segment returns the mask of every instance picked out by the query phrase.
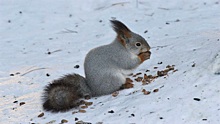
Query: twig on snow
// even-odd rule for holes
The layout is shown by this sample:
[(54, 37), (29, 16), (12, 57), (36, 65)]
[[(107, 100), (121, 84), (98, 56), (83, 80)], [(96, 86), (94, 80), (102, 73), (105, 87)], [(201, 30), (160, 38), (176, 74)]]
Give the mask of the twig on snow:
[(33, 69), (26, 72), (21, 75), (22, 76), (23, 76), (31, 72), (44, 69), (48, 69), (46, 68), (35, 68), (37, 69)]

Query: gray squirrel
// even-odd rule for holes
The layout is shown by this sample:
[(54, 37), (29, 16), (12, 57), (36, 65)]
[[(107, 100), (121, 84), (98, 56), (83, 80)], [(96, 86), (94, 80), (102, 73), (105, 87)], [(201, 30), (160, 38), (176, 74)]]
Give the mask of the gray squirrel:
[(112, 43), (95, 48), (88, 52), (85, 59), (84, 64), (85, 78), (77, 74), (70, 74), (55, 80), (51, 83), (45, 87), (43, 95), (43, 109), (47, 111), (56, 112), (63, 112), (79, 106), (82, 99), (87, 96), (93, 97), (110, 94), (121, 89), (127, 83), (126, 78), (129, 74), (143, 62), (146, 60), (150, 59), (151, 52), (150, 51), (150, 47), (146, 40), (141, 36), (133, 32), (126, 26), (121, 22), (117, 20), (110, 20), (112, 27), (117, 34), (116, 38)]

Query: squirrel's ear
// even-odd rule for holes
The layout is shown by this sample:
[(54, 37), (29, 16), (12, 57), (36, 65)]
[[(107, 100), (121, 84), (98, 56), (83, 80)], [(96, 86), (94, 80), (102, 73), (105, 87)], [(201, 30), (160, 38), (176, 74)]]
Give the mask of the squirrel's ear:
[(112, 27), (119, 37), (120, 35), (120, 38), (124, 39), (123, 40), (127, 39), (131, 37), (131, 33), (130, 29), (121, 22), (117, 20), (110, 20), (110, 21), (112, 25)]

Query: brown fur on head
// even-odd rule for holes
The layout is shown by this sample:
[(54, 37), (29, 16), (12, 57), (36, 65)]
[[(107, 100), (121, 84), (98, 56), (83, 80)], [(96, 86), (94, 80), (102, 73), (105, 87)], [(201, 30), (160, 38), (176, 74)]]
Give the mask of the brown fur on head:
[(110, 21), (112, 25), (113, 30), (117, 33), (117, 38), (125, 47), (126, 42), (126, 38), (130, 38), (131, 36), (131, 30), (125, 25), (121, 22), (117, 20), (110, 20)]
[(114, 30), (117, 34), (117, 41), (118, 41), (130, 52), (136, 55), (140, 55), (138, 54), (145, 52), (150, 51), (150, 47), (146, 40), (141, 36), (140, 35), (133, 32), (126, 26), (121, 22), (117, 20), (111, 20), (111, 23)]

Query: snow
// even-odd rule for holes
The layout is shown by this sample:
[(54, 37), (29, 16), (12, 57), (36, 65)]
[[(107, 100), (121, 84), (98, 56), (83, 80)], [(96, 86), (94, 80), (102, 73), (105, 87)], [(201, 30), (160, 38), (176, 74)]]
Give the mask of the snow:
[[(182, 0), (112, 0), (65, 0), (67, 1), (37, 0), (33, 1), (27, 0), (0, 0), (0, 45), (1, 49), (0, 56), (0, 123), (19, 123), (23, 124), (34, 123), (61, 123), (61, 119), (66, 119), (70, 124), (81, 120), (85, 122), (111, 124), (126, 124), (130, 123), (143, 124), (165, 124), (169, 123), (178, 124), (216, 124), (220, 123), (220, 82), (220, 28), (220, 1), (216, 0), (196, 0), (192, 1)], [(152, 48), (152, 54), (151, 59), (145, 62), (135, 70), (134, 74), (140, 72), (154, 75), (159, 70), (163, 70), (168, 65), (175, 65), (176, 72), (170, 72), (167, 76), (158, 78), (153, 82), (147, 85), (143, 85), (139, 82), (134, 82), (134, 88), (123, 90), (115, 97), (108, 95), (90, 99), (89, 101), (94, 103), (86, 109), (86, 113), (79, 113), (71, 114), (78, 109), (73, 109), (64, 113), (52, 113), (43, 111), (41, 97), (44, 86), (53, 80), (69, 73), (77, 73), (84, 76), (83, 63), (86, 53), (91, 49), (98, 46), (110, 43), (115, 38), (115, 32), (110, 28), (109, 20), (115, 18), (122, 21), (133, 31), (141, 35), (148, 41)], [(142, 89), (149, 91), (159, 88), (159, 91), (148, 95), (142, 94)], [(45, 113), (43, 117), (37, 117), (41, 112)], [(75, 65), (80, 65), (78, 69), (74, 68)], [(200, 101), (194, 100), (199, 97)], [(144, 72), (149, 69), (151, 72)], [(162, 61), (162, 65), (157, 63)], [(21, 102), (26, 104), (20, 105)], [(109, 112), (113, 109), (113, 113)]]

